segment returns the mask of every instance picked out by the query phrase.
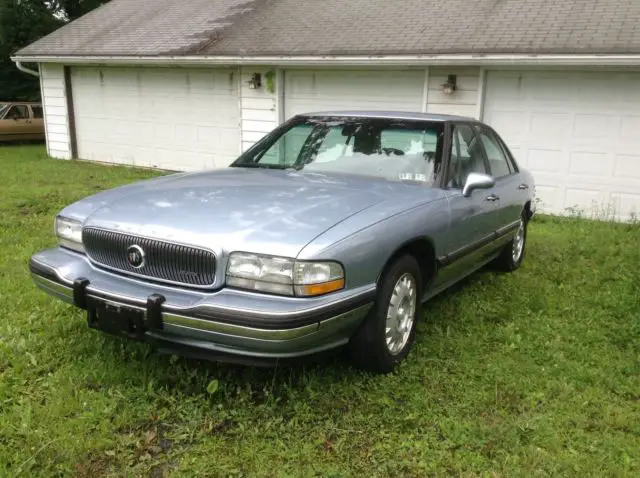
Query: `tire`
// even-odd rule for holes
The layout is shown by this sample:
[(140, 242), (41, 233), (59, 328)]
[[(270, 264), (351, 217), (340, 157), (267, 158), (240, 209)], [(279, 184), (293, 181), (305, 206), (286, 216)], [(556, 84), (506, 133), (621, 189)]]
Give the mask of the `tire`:
[(496, 260), (495, 265), (501, 270), (508, 272), (512, 272), (519, 268), (523, 261), (525, 256), (526, 242), (527, 238), (528, 220), (527, 214), (524, 210), (520, 219), (520, 224), (517, 232), (513, 239), (507, 243)]
[[(361, 369), (377, 373), (390, 373), (408, 355), (415, 338), (417, 320), (421, 315), (422, 278), (419, 266), (415, 258), (405, 254), (389, 265), (380, 280), (376, 300), (364, 322), (351, 338), (347, 348), (349, 358), (353, 365)], [(388, 321), (394, 327), (387, 330), (387, 317), (392, 307), (396, 311)]]

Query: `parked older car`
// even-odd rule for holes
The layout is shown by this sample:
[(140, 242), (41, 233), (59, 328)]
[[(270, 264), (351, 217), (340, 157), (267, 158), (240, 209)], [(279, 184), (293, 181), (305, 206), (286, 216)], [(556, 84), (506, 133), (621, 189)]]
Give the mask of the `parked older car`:
[(0, 104), (0, 141), (31, 140), (45, 140), (43, 113), (42, 104), (33, 102), (9, 102)]
[(289, 120), (238, 158), (228, 169), (175, 174), (106, 191), (79, 201), (62, 210), (54, 221), (60, 246), (34, 254), (29, 264), (36, 284), (53, 295), (87, 310), (89, 327), (131, 338), (154, 342), (161, 350), (235, 361), (271, 361), (304, 356), (345, 346), (355, 365), (378, 372), (389, 372), (407, 356), (414, 339), (422, 303), (491, 261), (508, 272), (517, 269), (523, 261), (529, 221), (534, 212), (534, 178), (517, 163), (498, 134), (485, 124), (466, 118), (407, 113), (339, 112), (302, 115)]

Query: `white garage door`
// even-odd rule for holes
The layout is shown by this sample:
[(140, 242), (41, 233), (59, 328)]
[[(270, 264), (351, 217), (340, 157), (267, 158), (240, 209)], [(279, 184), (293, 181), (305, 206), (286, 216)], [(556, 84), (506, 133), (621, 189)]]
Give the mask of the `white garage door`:
[(521, 164), (534, 173), (539, 197), (545, 210), (554, 213), (581, 212), (587, 215), (602, 218), (614, 215), (623, 220), (640, 211), (640, 72), (498, 71), (488, 72), (484, 119), (502, 135)]
[(78, 156), (83, 159), (147, 166), (178, 170), (191, 170), (226, 166), (240, 153), (240, 126), (237, 70), (211, 69), (115, 68), (73, 67), (71, 73)]
[(408, 70), (404, 71), (390, 70), (369, 71), (365, 70), (290, 70), (285, 72), (285, 116), (289, 118), (297, 114), (320, 111), (357, 109), (372, 110), (395, 110), (421, 112), (423, 107), (424, 70)]

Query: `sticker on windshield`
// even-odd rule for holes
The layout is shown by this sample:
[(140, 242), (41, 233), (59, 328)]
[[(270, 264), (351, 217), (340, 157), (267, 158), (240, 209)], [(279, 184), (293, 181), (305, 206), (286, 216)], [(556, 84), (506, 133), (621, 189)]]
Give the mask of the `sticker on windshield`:
[(417, 174), (409, 173), (401, 173), (400, 172), (399, 177), (401, 181), (410, 181), (427, 182), (427, 177), (425, 174), (415, 173)]

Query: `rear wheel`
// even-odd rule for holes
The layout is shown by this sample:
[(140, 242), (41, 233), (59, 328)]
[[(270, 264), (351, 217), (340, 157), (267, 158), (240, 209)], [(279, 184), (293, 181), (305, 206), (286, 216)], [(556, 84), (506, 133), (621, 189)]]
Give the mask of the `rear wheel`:
[(419, 266), (415, 258), (410, 255), (405, 255), (394, 261), (387, 269), (380, 282), (376, 300), (367, 318), (351, 339), (348, 348), (348, 354), (353, 364), (359, 368), (378, 373), (390, 373), (407, 356), (415, 338), (416, 323), (421, 311), (422, 279)]
[(527, 234), (528, 219), (526, 212), (523, 211), (517, 231), (512, 240), (505, 246), (500, 255), (496, 260), (496, 264), (500, 269), (508, 272), (513, 271), (520, 267), (524, 259)]

